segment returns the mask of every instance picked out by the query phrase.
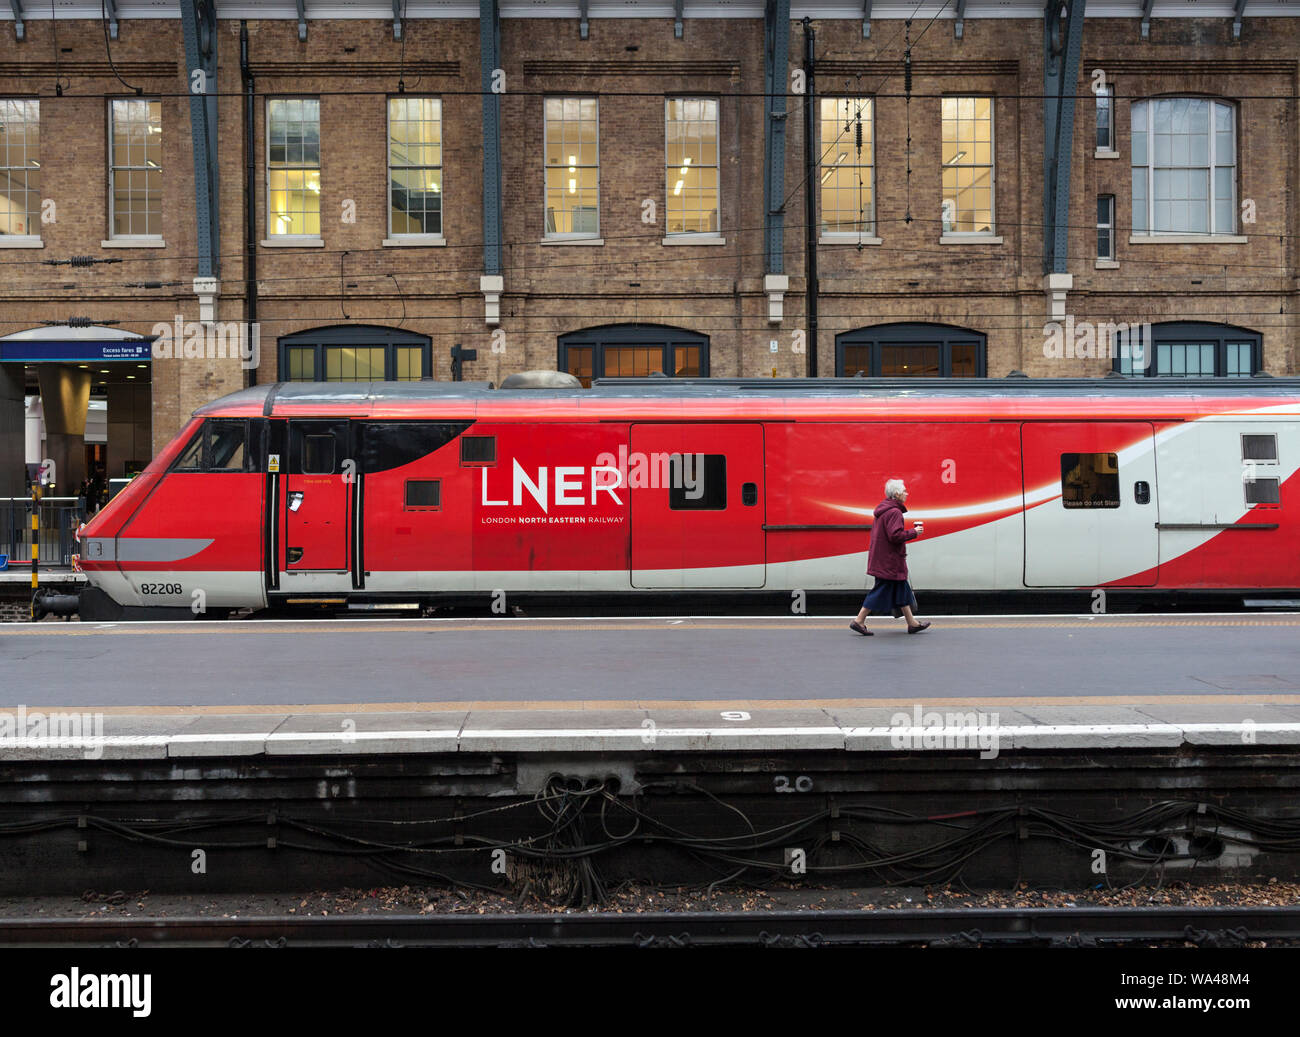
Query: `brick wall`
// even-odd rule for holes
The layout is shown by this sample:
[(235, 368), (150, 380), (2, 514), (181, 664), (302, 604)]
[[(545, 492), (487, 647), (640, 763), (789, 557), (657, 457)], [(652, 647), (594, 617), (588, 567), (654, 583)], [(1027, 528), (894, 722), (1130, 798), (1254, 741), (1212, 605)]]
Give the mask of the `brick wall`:
[[(673, 325), (709, 334), (713, 375), (802, 374), (805, 359), (791, 350), (793, 331), (804, 328), (802, 97), (788, 98), (784, 270), (792, 277), (783, 326), (768, 325), (763, 287), (763, 25), (758, 19), (687, 20), (682, 39), (674, 38), (671, 19), (593, 20), (584, 42), (573, 19), (507, 19), (500, 32), (507, 92), (501, 97), (504, 215), (503, 353), (492, 353), (482, 300), (482, 153), (477, 20), (407, 20), (404, 59), (386, 21), (313, 21), (302, 43), (292, 20), (249, 22), (250, 60), (256, 81), (255, 196), (258, 241), (266, 237), (265, 120), (267, 96), (320, 95), (322, 248), (258, 248), (257, 275), (263, 351), (258, 381), (276, 380), (278, 336), (333, 324), (397, 325), (432, 337), (435, 378), (449, 377), (448, 349), (456, 341), (481, 351), (464, 376), (497, 380), (514, 371), (556, 365), (556, 336), (582, 328), (632, 321)], [(1087, 21), (1072, 158), (1069, 312), (1082, 321), (1198, 319), (1239, 325), (1262, 332), (1267, 371), (1297, 373), (1297, 111), (1300, 22), (1293, 18), (1247, 19), (1241, 42), (1230, 41), (1230, 19), (1156, 19), (1145, 42), (1135, 19)], [(818, 92), (876, 96), (875, 159), (879, 245), (820, 247), (820, 374), (834, 373), (834, 335), (863, 326), (913, 320), (954, 324), (987, 334), (990, 376), (1018, 368), (1036, 376), (1103, 374), (1109, 360), (1048, 360), (1041, 349), (1048, 308), (1042, 264), (1043, 90), (1041, 22), (969, 18), (959, 42), (948, 20), (911, 26), (916, 73), (910, 103), (903, 95), (900, 22), (874, 21), (871, 39), (851, 20), (817, 22)], [(191, 282), (197, 271), (187, 90), (180, 21), (127, 19), (112, 54), (125, 80), (164, 97), (164, 250), (100, 250), (107, 231), (105, 94), (128, 95), (107, 69), (98, 22), (59, 22), (64, 98), (52, 97), (54, 43), (48, 21), (28, 21), (26, 42), (0, 31), (0, 96), (42, 96), (42, 191), (59, 206), (40, 250), (1, 250), (0, 325), (6, 332), (77, 314), (147, 334), (156, 322), (199, 315)], [(1246, 243), (1131, 245), (1128, 107), (1134, 97), (1177, 92), (1215, 95), (1239, 103), (1240, 197), (1257, 203)], [(445, 247), (387, 248), (386, 99), (401, 75), (408, 93), (443, 97)], [(542, 106), (545, 94), (600, 94), (600, 246), (543, 245)], [(721, 247), (662, 246), (665, 202), (663, 96), (700, 93), (720, 99)], [(940, 243), (940, 95), (983, 92), (995, 96), (996, 220), (1000, 245)], [(237, 22), (221, 21), (218, 38), (221, 232), (219, 319), (243, 318), (245, 157)], [(196, 406), (241, 385), (246, 375), (231, 361), (158, 360), (152, 372), (153, 443), (158, 450)], [(1098, 67), (1118, 89), (1116, 159), (1094, 158), (1091, 74)], [(1117, 269), (1095, 269), (1095, 206), (1097, 193), (1117, 195)], [(72, 271), (39, 263), (75, 254), (114, 255), (122, 264)], [(791, 67), (802, 64), (803, 29), (795, 23), (790, 36)], [(124, 281), (181, 281), (169, 289), (127, 289)], [(640, 222), (647, 197), (658, 206), (656, 225)], [(344, 201), (355, 203), (356, 222), (343, 222)]]

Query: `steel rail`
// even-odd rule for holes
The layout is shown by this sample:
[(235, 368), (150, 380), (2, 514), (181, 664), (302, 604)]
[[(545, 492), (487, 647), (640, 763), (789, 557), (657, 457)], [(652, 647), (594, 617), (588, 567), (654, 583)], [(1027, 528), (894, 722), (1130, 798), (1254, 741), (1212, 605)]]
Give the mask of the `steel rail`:
[(224, 946), (376, 946), (467, 947), (544, 946), (831, 946), (835, 945), (1026, 946), (1096, 946), (1141, 943), (1187, 943), (1199, 946), (1239, 946), (1251, 941), (1300, 941), (1300, 907), (1233, 907), (1145, 908), (1066, 907), (1056, 908), (885, 909), (614, 914), (607, 911), (560, 914), (286, 916), (241, 918), (0, 919), (0, 947)]

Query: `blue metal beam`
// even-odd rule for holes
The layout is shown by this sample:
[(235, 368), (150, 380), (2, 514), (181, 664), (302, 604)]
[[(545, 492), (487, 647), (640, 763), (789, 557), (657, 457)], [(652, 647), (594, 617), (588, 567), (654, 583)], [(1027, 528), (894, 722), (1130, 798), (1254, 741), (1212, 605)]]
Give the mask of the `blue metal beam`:
[(119, 33), (119, 29), (118, 14), (115, 0), (105, 0), (105, 10), (107, 15), (110, 38), (114, 40), (118, 39)]
[(1242, 22), (1246, 0), (1236, 0), (1234, 11), (1234, 19), (1232, 27), (1232, 33), (1234, 41), (1240, 39), (1242, 28)]
[(1140, 29), (1141, 38), (1145, 39), (1149, 39), (1150, 21), (1153, 5), (1153, 0), (1142, 0), (1142, 7)]
[(21, 0), (10, 0), (10, 5), (12, 10), (14, 21), (16, 40), (21, 41), (25, 39), (25, 26), (23, 6)]
[(499, 275), (501, 271), (502, 233), (502, 182), (501, 163), (499, 78), (504, 75), (501, 68), (500, 21), (498, 0), (480, 0), (480, 41), (482, 101), (484, 274), (488, 276)]
[(674, 0), (674, 11), (675, 15), (674, 30), (674, 34), (676, 38), (683, 38), (684, 0)]
[(401, 40), (403, 29), (401, 9), (402, 11), (403, 0), (392, 0), (394, 40)]
[(580, 0), (579, 6), (580, 18), (580, 39), (587, 40), (589, 36), (589, 0)]
[(296, 4), (298, 21), (298, 37), (300, 42), (307, 40), (307, 24), (305, 0), (296, 0)]
[(765, 11), (765, 110), (766, 120), (764, 197), (766, 273), (783, 274), (783, 250), (784, 212), (777, 209), (784, 201), (784, 174), (786, 150), (786, 104), (790, 15), (790, 0), (767, 0)]
[(1068, 228), (1071, 161), (1075, 108), (1086, 0), (1047, 0), (1044, 18), (1044, 271), (1048, 273), (1068, 273)]
[(198, 273), (202, 278), (219, 276), (219, 211), (217, 149), (217, 39), (216, 0), (179, 0), (184, 39), (190, 94), (190, 112), (195, 178), (195, 206), (198, 240)]
[(966, 0), (957, 0), (956, 17), (954, 28), (954, 34), (956, 39), (962, 39), (964, 35), (964, 19), (966, 8)]
[(863, 38), (870, 38), (870, 25), (872, 10), (872, 0), (863, 0), (863, 10), (862, 33)]

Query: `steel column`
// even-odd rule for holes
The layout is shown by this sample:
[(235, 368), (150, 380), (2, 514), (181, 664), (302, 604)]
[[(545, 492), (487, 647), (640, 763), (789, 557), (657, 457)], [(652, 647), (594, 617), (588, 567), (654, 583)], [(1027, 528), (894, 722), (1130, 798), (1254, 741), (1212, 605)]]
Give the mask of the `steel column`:
[(1076, 93), (1078, 81), (1086, 0), (1048, 0), (1044, 16), (1044, 271), (1048, 273), (1068, 273), (1068, 227), (1071, 165)]
[(500, 30), (499, 7), (497, 0), (480, 0), (480, 34), (483, 153), (483, 219), (484, 275), (499, 275), (501, 271), (502, 229), (502, 189), (500, 127), (500, 94), (493, 90), (500, 70)]
[(786, 154), (786, 98), (788, 75), (790, 0), (768, 0), (765, 13), (766, 48), (765, 91), (766, 138), (765, 143), (765, 190), (764, 197), (766, 273), (783, 274), (784, 190), (784, 170)]
[(14, 20), (14, 29), (16, 38), (19, 42), (25, 39), (25, 27), (24, 12), (21, 0), (10, 0), (10, 4)]
[(217, 147), (217, 43), (216, 0), (179, 0), (190, 91), (190, 111), (195, 179), (195, 207), (198, 236), (198, 273), (200, 277), (213, 277), (219, 274), (219, 213)]

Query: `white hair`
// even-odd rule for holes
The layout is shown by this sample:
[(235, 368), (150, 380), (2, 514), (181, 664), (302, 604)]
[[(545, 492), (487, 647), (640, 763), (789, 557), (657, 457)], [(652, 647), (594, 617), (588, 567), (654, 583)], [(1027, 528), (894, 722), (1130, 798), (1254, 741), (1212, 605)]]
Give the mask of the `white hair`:
[(903, 480), (896, 478), (887, 481), (885, 485), (886, 498), (897, 499), (905, 490), (905, 486)]

